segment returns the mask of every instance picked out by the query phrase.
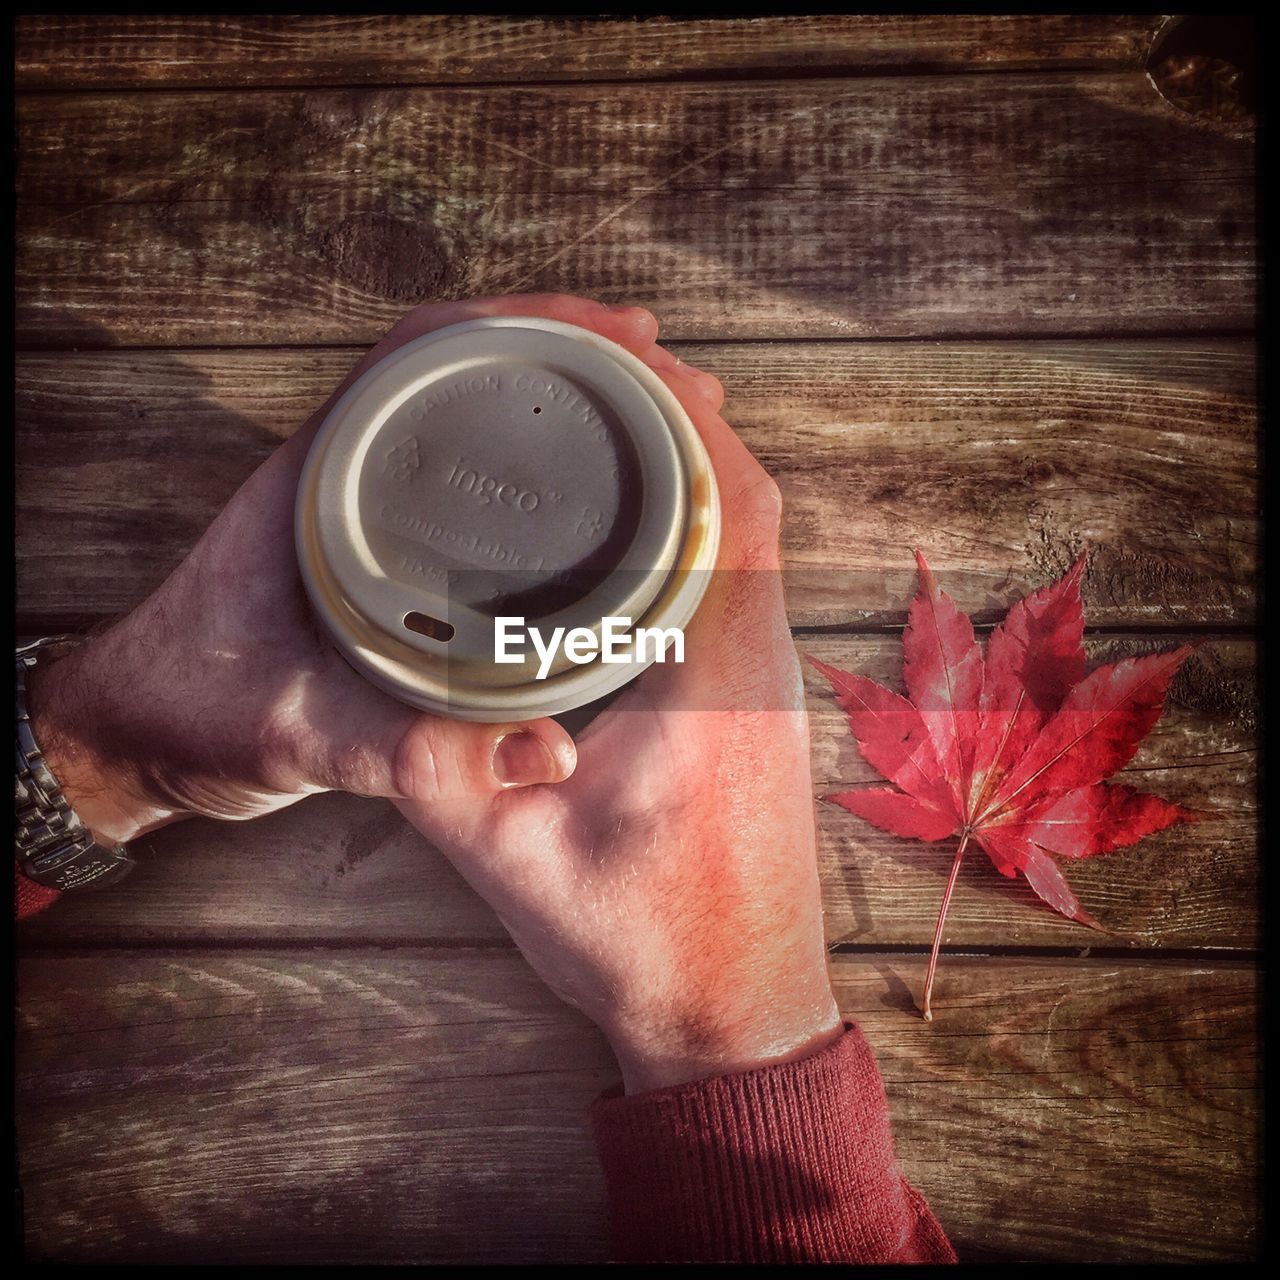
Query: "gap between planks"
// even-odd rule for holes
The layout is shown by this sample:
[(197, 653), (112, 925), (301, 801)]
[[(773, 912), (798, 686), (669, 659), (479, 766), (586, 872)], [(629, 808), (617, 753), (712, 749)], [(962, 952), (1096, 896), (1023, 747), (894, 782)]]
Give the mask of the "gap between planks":
[[(817, 347), (917, 346), (946, 343), (998, 344), (1129, 343), (1237, 341), (1254, 343), (1259, 335), (1254, 327), (1207, 327), (1193, 330), (1102, 330), (1083, 336), (1077, 331), (1035, 331), (1024, 336), (987, 330), (917, 335), (899, 334), (850, 336), (828, 335), (741, 337), (687, 337), (658, 335), (663, 345), (733, 348), (754, 346)], [(180, 342), (119, 344), (80, 344), (72, 347), (16, 342), (13, 349), (19, 355), (138, 354), (169, 351), (184, 354), (267, 355), (277, 352), (350, 352), (355, 359), (368, 352), (373, 345), (338, 341), (302, 341), (255, 344), (184, 344)], [(459, 301), (464, 299), (444, 298), (424, 300), (420, 305)]]
[[(121, 941), (108, 939), (81, 938), (74, 942), (41, 939), (23, 940), (19, 934), (19, 956), (69, 958), (103, 955), (120, 956), (136, 954), (251, 951), (286, 954), (308, 951), (455, 952), (514, 952), (519, 950), (510, 938), (392, 939), (361, 936), (337, 937), (320, 935), (284, 938), (267, 935), (230, 938), (211, 937)], [(1159, 962), (1209, 965), (1215, 968), (1255, 969), (1263, 957), (1258, 949), (1210, 947), (1162, 947), (1138, 948), (1014, 945), (1006, 946), (942, 945), (939, 958), (1108, 961), (1123, 964)], [(927, 957), (932, 950), (927, 944), (827, 943), (827, 956), (871, 959)]]
[(30, 87), (17, 92), (14, 99), (20, 103), (23, 99), (76, 98), (207, 94), (272, 94), (347, 91), (355, 92), (434, 91), (489, 91), (612, 88), (637, 86), (652, 87), (734, 83), (783, 84), (795, 81), (840, 83), (876, 79), (987, 79), (996, 75), (1032, 74), (1043, 77), (1114, 76), (1132, 76), (1140, 67), (1121, 65), (1103, 65), (1090, 67), (995, 65), (983, 68), (954, 69), (936, 63), (895, 67), (844, 67), (836, 65), (801, 68), (715, 69), (645, 76), (641, 75), (587, 79), (361, 82), (316, 82), (239, 85), (234, 83), (189, 85), (142, 84), (125, 87)]
[[(1200, 623), (1121, 622), (1085, 627), (1084, 639), (1123, 636), (1159, 638), (1185, 636), (1201, 637), (1206, 644), (1219, 640), (1262, 640), (1262, 624), (1249, 621), (1216, 621), (1208, 625)], [(54, 633), (71, 635), (86, 640), (127, 615), (132, 609), (113, 615), (73, 616), (51, 615), (17, 615), (15, 632), (21, 644)], [(793, 639), (817, 638), (837, 640), (884, 636), (902, 636), (906, 623), (868, 623), (862, 626), (841, 622), (830, 624), (796, 624), (789, 627)], [(975, 635), (980, 639), (988, 638), (998, 622), (973, 622)]]

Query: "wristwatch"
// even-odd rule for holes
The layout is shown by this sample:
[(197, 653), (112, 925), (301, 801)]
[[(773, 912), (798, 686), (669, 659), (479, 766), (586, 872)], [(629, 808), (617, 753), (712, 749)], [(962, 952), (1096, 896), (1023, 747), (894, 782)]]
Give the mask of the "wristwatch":
[(98, 843), (64, 798), (59, 784), (46, 763), (33, 734), (26, 707), (26, 675), (38, 662), (38, 654), (75, 643), (73, 638), (64, 636), (43, 638), (16, 649), (16, 692), (17, 734), (15, 851), (19, 868), (30, 879), (46, 887), (67, 890), (104, 887), (123, 878), (136, 865), (123, 843), (109, 848)]

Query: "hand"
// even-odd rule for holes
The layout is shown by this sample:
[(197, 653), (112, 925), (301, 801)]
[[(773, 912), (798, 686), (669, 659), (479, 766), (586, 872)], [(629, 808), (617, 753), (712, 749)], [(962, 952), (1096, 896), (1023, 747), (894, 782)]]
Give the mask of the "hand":
[[(325, 405), (247, 480), (178, 568), (143, 604), (101, 636), (32, 672), (28, 704), (36, 736), (71, 804), (101, 841), (125, 840), (188, 814), (250, 819), (320, 790), (339, 789), (372, 796), (411, 797), (426, 809), (458, 793), (478, 800), (510, 787), (557, 781), (571, 774), (576, 756), (571, 737), (550, 718), (525, 724), (473, 725), (425, 716), (385, 695), (354, 673), (315, 624), (295, 563), (293, 516), (297, 480), (310, 442), (331, 405), (357, 377), (392, 350), (428, 332), (470, 318), (503, 314), (535, 314), (591, 328), (659, 368), (675, 369), (677, 361), (656, 345), (657, 321), (640, 308), (613, 308), (567, 296), (532, 295), (421, 306), (412, 311), (361, 361)], [(672, 375), (688, 386), (715, 381), (695, 375)]]
[(620, 1061), (627, 1091), (635, 1092), (807, 1055), (841, 1034), (841, 1025), (827, 974), (817, 867), (808, 735), (800, 673), (783, 606), (778, 557), (779, 499), (777, 487), (718, 415), (723, 393), (713, 380), (683, 378), (669, 369), (659, 371), (686, 406), (709, 450), (721, 493), (724, 525), (718, 570), (686, 638), (685, 664), (654, 666), (588, 727), (577, 742), (578, 769), (566, 782), (504, 794), (458, 794), (434, 803), (399, 801), (401, 810), (440, 847), (494, 908), (529, 962), (552, 989), (602, 1027)]
[[(586, 1011), (609, 1035), (631, 1091), (807, 1054), (840, 1032), (823, 947), (805, 717), (777, 570), (778, 492), (717, 413), (724, 395), (716, 379), (680, 364), (656, 343), (657, 324), (649, 313), (561, 297), (519, 297), (418, 307), (373, 349), (307, 424), (251, 476), (178, 569), (150, 598), (107, 633), (32, 674), (28, 702), (36, 734), (73, 807), (101, 840), (125, 840), (191, 813), (248, 819), (325, 788), (398, 798), (405, 813), (439, 844), (497, 910), (532, 965), (562, 997)], [(722, 495), (724, 522), (720, 569), (686, 638), (686, 664), (653, 668), (589, 728), (578, 745), (551, 719), (516, 725), (472, 725), (421, 715), (376, 690), (350, 670), (315, 625), (297, 573), (292, 532), (293, 493), (309, 441), (335, 399), (366, 369), (403, 342), (462, 319), (503, 313), (544, 315), (594, 329), (646, 359), (681, 398), (708, 446)]]

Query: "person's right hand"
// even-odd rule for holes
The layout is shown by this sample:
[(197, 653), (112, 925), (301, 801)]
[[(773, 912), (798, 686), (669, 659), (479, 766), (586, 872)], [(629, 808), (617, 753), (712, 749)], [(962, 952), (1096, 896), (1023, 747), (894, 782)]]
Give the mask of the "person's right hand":
[(808, 1055), (838, 1036), (842, 1026), (827, 974), (817, 867), (808, 735), (799, 667), (784, 611), (778, 557), (779, 489), (719, 416), (720, 384), (661, 372), (695, 422), (711, 456), (721, 495), (724, 531), (717, 572), (686, 637), (684, 665), (655, 665), (590, 725), (577, 742), (578, 768), (566, 782), (427, 805), (399, 800), (399, 808), (442, 849), (496, 911), (531, 965), (558, 994), (601, 1026), (619, 1059), (629, 1093)]

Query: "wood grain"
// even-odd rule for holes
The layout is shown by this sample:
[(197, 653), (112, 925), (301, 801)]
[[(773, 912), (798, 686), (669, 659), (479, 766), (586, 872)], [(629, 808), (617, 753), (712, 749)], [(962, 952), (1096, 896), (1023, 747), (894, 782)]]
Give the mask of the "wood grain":
[(951, 71), (1106, 67), (1131, 68), (1141, 65), (1161, 19), (1154, 15), (847, 15), (679, 20), (519, 19), (483, 16), (393, 15), (22, 15), (17, 20), (16, 79), (19, 90), (204, 86), (400, 84), (665, 78), (691, 75), (841, 72), (868, 70)]
[[(21, 1177), (30, 1260), (66, 1262), (579, 1262), (605, 1256), (602, 1190), (585, 1119), (592, 1099), (616, 1078), (605, 1043), (577, 1014), (558, 1004), (513, 953), (407, 951), (143, 952), (31, 958), (20, 966), (17, 1096)], [(943, 971), (938, 1020), (925, 1025), (910, 1006), (916, 959), (874, 955), (834, 961), (838, 1000), (875, 1047), (887, 1085), (903, 1171), (925, 1193), (965, 1260), (1182, 1261), (1247, 1260), (1256, 1250), (1255, 976), (1248, 967), (1177, 962), (950, 958)]]
[[(139, 868), (120, 889), (68, 899), (20, 927), (29, 944), (308, 941), (506, 942), (497, 918), (447, 863), (386, 802), (331, 795), (304, 801), (290, 810), (247, 824), (190, 821), (143, 840)], [(1200, 649), (1174, 687), (1165, 716), (1121, 776), (1132, 785), (1214, 813), (1212, 820), (1166, 831), (1129, 850), (1066, 868), (1085, 907), (1114, 932), (1101, 936), (1063, 919), (1043, 906), (1022, 881), (1006, 881), (981, 857), (970, 860), (954, 892), (945, 941), (952, 946), (1247, 948), (1257, 945), (1259, 927), (1254, 654), (1251, 641), (1218, 638)], [(929, 945), (954, 847), (947, 843), (929, 845), (886, 835), (831, 803), (819, 802), (820, 869), (830, 942), (881, 947)], [(825, 681), (807, 666), (815, 796), (879, 780), (858, 753)], [(901, 647), (897, 637), (800, 638), (801, 651), (899, 687)], [(1091, 655), (1100, 660), (1163, 646), (1158, 639), (1130, 636), (1091, 640)]]
[(954, 76), (707, 84), (34, 95), (19, 102), (18, 341), (29, 346), (369, 343), (410, 303), (434, 297), (560, 289), (652, 306), (676, 338), (1108, 335), (1248, 328), (1254, 317), (1253, 145), (1249, 136), (1207, 127), (1163, 101), (1144, 73)]
[[(911, 547), (924, 548), (947, 591), (979, 621), (996, 622), (1011, 602), (1063, 570), (1083, 550), (1092, 557), (1084, 596), (1091, 625), (1243, 624), (1256, 615), (1257, 520), (1255, 370), (1251, 343), (1172, 339), (1158, 342), (1095, 342), (678, 344), (679, 355), (719, 375), (729, 391), (725, 413), (783, 488), (786, 506), (783, 542), (792, 623), (857, 627), (901, 623), (916, 581)], [(17, 365), (17, 572), (20, 622), (34, 631), (69, 628), (132, 608), (164, 579), (254, 467), (320, 405), (361, 354), (353, 349), (297, 351), (177, 351), (23, 354)]]

